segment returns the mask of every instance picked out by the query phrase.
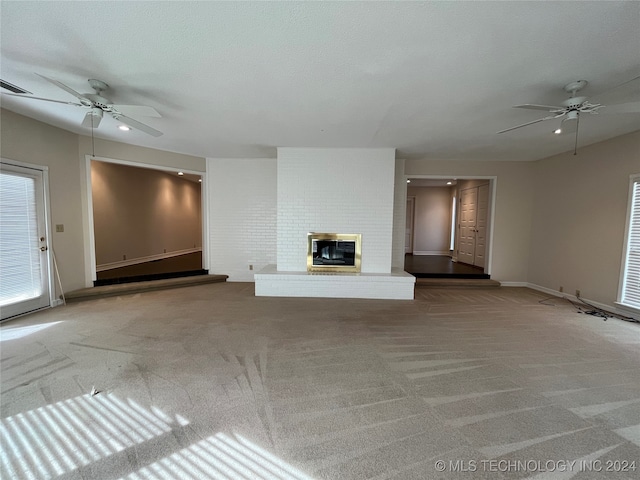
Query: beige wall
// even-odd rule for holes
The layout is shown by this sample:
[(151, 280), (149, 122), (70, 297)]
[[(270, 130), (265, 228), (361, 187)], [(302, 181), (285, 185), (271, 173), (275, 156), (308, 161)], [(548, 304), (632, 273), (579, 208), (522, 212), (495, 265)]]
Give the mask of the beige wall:
[(127, 260), (202, 247), (201, 197), (200, 184), (186, 179), (175, 174), (147, 168), (140, 168), (93, 160), (91, 170), (96, 261), (98, 265)]
[(79, 153), (83, 162), (86, 155), (91, 155), (95, 149), (95, 156), (128, 161), (155, 166), (173, 168), (177, 168), (199, 172), (205, 172), (206, 168), (206, 162), (204, 158), (177, 153), (153, 149), (95, 138), (93, 150), (91, 136), (79, 136)]
[[(50, 207), (52, 237), (50, 245), (53, 249), (59, 269), (62, 284), (65, 291), (84, 287), (84, 258), (83, 227), (81, 205), (81, 178), (78, 163), (78, 136), (74, 134), (11, 112), (1, 108), (0, 113), (0, 133), (1, 157), (14, 160), (49, 167)], [(64, 233), (55, 233), (55, 224), (64, 224)]]
[[(405, 160), (404, 175), (439, 175), (453, 177), (497, 176), (493, 243), (492, 278), (502, 281), (527, 282), (556, 290), (561, 284), (569, 294), (580, 288), (583, 297), (609, 304), (615, 300), (619, 278), (627, 201), (629, 175), (640, 172), (640, 131), (580, 149), (577, 156), (565, 154), (535, 162), (504, 162), (446, 161), (423, 159)], [(51, 224), (65, 224), (65, 233), (53, 233), (52, 243), (58, 262), (63, 285), (66, 291), (85, 286), (88, 226), (83, 224), (82, 208), (86, 175), (84, 171), (85, 155), (91, 153), (91, 140), (2, 109), (0, 119), (2, 158), (49, 166), (50, 188)], [(199, 171), (205, 171), (205, 159), (95, 139), (96, 155), (117, 159)]]
[[(0, 108), (0, 136), (1, 146), (0, 155), (5, 158), (49, 167), (51, 219), (51, 225), (55, 231), (55, 224), (64, 224), (64, 233), (52, 233), (52, 242), (64, 291), (71, 291), (91, 284), (88, 248), (89, 242), (88, 208), (86, 198), (87, 176), (85, 166), (85, 155), (91, 154), (91, 138), (78, 135)], [(121, 160), (205, 172), (205, 159), (196, 157), (95, 139), (95, 155)]]
[(493, 239), (493, 253), (491, 269), (491, 277), (499, 281), (512, 282), (526, 282), (528, 277), (531, 221), (533, 209), (533, 174), (534, 164), (530, 162), (501, 162), (424, 160), (414, 159), (405, 161), (405, 175), (434, 175), (452, 177), (473, 177), (496, 176), (496, 197)]
[(610, 305), (616, 300), (620, 272), (630, 175), (640, 173), (640, 131), (590, 146), (579, 148), (576, 156), (568, 153), (548, 158), (534, 163), (535, 191), (529, 264), (529, 282), (555, 290), (563, 285), (565, 293), (574, 294), (578, 288), (584, 298)]
[(462, 190), (476, 187), (484, 185), (489, 185), (490, 181), (486, 179), (462, 179), (457, 181), (456, 189), (459, 193)]
[(415, 197), (414, 236), (413, 251), (434, 254), (448, 254), (450, 249), (451, 211), (451, 187), (409, 187), (406, 195)]

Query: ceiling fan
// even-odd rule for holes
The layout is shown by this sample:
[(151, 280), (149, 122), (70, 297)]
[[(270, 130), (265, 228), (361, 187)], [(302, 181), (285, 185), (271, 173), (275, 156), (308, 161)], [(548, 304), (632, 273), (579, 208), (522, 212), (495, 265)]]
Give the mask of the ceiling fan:
[(80, 103), (57, 100), (21, 94), (15, 94), (2, 92), (3, 94), (18, 97), (77, 106), (89, 109), (82, 122), (82, 126), (92, 128), (97, 128), (105, 112), (111, 114), (114, 119), (128, 126), (155, 137), (163, 135), (163, 133), (128, 116), (162, 117), (154, 108), (148, 106), (132, 105), (124, 105), (114, 104), (107, 98), (101, 94), (110, 87), (105, 82), (94, 79), (89, 79), (88, 82), (95, 92), (93, 93), (79, 93), (66, 85), (54, 79), (38, 74), (42, 78), (71, 94), (78, 99)]
[(571, 96), (558, 105), (525, 104), (513, 106), (517, 108), (545, 111), (551, 113), (548, 116), (499, 131), (498, 134), (507, 132), (540, 122), (561, 118), (560, 126), (553, 131), (557, 134), (564, 134), (575, 133), (576, 139), (574, 151), (576, 155), (578, 128), (581, 115), (605, 113), (640, 113), (640, 101), (623, 103), (607, 106), (601, 103), (597, 103), (594, 99), (639, 79), (640, 75), (619, 85), (608, 91), (591, 98), (576, 95), (589, 84), (586, 80), (579, 80), (571, 82), (564, 86), (564, 91)]

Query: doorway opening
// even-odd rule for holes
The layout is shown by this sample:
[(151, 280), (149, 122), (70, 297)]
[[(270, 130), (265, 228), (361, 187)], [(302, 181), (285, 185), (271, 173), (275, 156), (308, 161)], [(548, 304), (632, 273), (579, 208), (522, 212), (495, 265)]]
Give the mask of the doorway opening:
[(407, 209), (407, 226), (412, 225), (411, 235), (407, 232), (405, 243), (405, 271), (419, 278), (444, 278), (489, 279), (491, 267), (491, 240), (495, 185), (495, 177), (475, 177), (409, 176), (407, 180), (407, 198), (412, 199), (411, 208)]
[(191, 172), (163, 170), (103, 159), (91, 159), (89, 164), (90, 178), (90, 212), (92, 216), (94, 254), (95, 258), (93, 284), (97, 286), (208, 274), (203, 261), (203, 216), (202, 175)]

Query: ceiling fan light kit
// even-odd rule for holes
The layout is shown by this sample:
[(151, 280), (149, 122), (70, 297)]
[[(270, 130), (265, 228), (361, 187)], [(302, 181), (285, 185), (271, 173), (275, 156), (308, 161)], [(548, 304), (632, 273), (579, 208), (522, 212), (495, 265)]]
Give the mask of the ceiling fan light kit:
[(160, 118), (161, 116), (153, 107), (137, 105), (124, 105), (114, 104), (101, 93), (109, 89), (109, 84), (97, 79), (89, 79), (88, 82), (95, 93), (86, 93), (82, 94), (54, 79), (38, 74), (36, 74), (45, 80), (55, 85), (78, 99), (79, 103), (38, 97), (22, 94), (2, 93), (8, 95), (36, 100), (72, 105), (89, 109), (80, 125), (93, 129), (98, 127), (105, 112), (110, 114), (113, 118), (131, 128), (138, 130), (155, 137), (161, 136), (162, 132), (134, 119), (128, 116), (143, 116)]
[(82, 123), (82, 126), (92, 128), (97, 128), (103, 116), (103, 111), (99, 108), (92, 107), (90, 111), (86, 113), (85, 117)]

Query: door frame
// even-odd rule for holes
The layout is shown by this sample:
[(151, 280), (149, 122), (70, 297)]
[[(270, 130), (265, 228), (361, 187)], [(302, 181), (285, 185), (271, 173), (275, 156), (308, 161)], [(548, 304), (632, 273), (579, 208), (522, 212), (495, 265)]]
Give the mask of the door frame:
[[(49, 176), (49, 167), (10, 159), (4, 157), (0, 157), (0, 161), (6, 165), (24, 168), (39, 171), (42, 175), (42, 186), (45, 234), (47, 241), (46, 265), (47, 269), (46, 281), (48, 286), (49, 298), (49, 305), (38, 309), (49, 308), (63, 304), (62, 300), (57, 299), (56, 286), (54, 280), (54, 257), (55, 253), (54, 249), (51, 224), (50, 199)], [(28, 313), (32, 313), (34, 311), (26, 312), (10, 317), (12, 319)]]
[(412, 216), (411, 221), (411, 228), (410, 247), (410, 251), (407, 251), (406, 240), (406, 212), (405, 215), (405, 246), (404, 250), (406, 255), (408, 253), (413, 254), (414, 249), (415, 233), (415, 212), (416, 196), (407, 196), (407, 203), (411, 203), (411, 212)]
[(83, 223), (85, 227), (83, 232), (85, 248), (85, 287), (92, 287), (97, 279), (97, 270), (95, 246), (95, 233), (93, 213), (93, 203), (91, 173), (91, 160), (166, 172), (182, 172), (201, 176), (202, 180), (201, 187), (202, 263), (202, 269), (209, 270), (209, 248), (208, 219), (207, 172), (183, 168), (178, 168), (118, 159), (107, 157), (94, 156), (86, 154), (83, 164), (84, 194), (82, 198)]
[[(405, 190), (405, 198), (407, 195), (407, 189), (408, 185), (406, 181), (410, 179), (431, 179), (442, 180), (446, 179), (467, 180), (489, 180), (489, 207), (488, 211), (489, 215), (487, 230), (486, 257), (486, 262), (484, 270), (486, 274), (491, 275), (493, 263), (493, 252), (494, 226), (496, 202), (497, 180), (497, 176), (479, 175), (461, 175), (455, 174), (443, 175), (409, 174), (405, 173), (403, 185)], [(406, 213), (404, 220), (406, 224)]]

